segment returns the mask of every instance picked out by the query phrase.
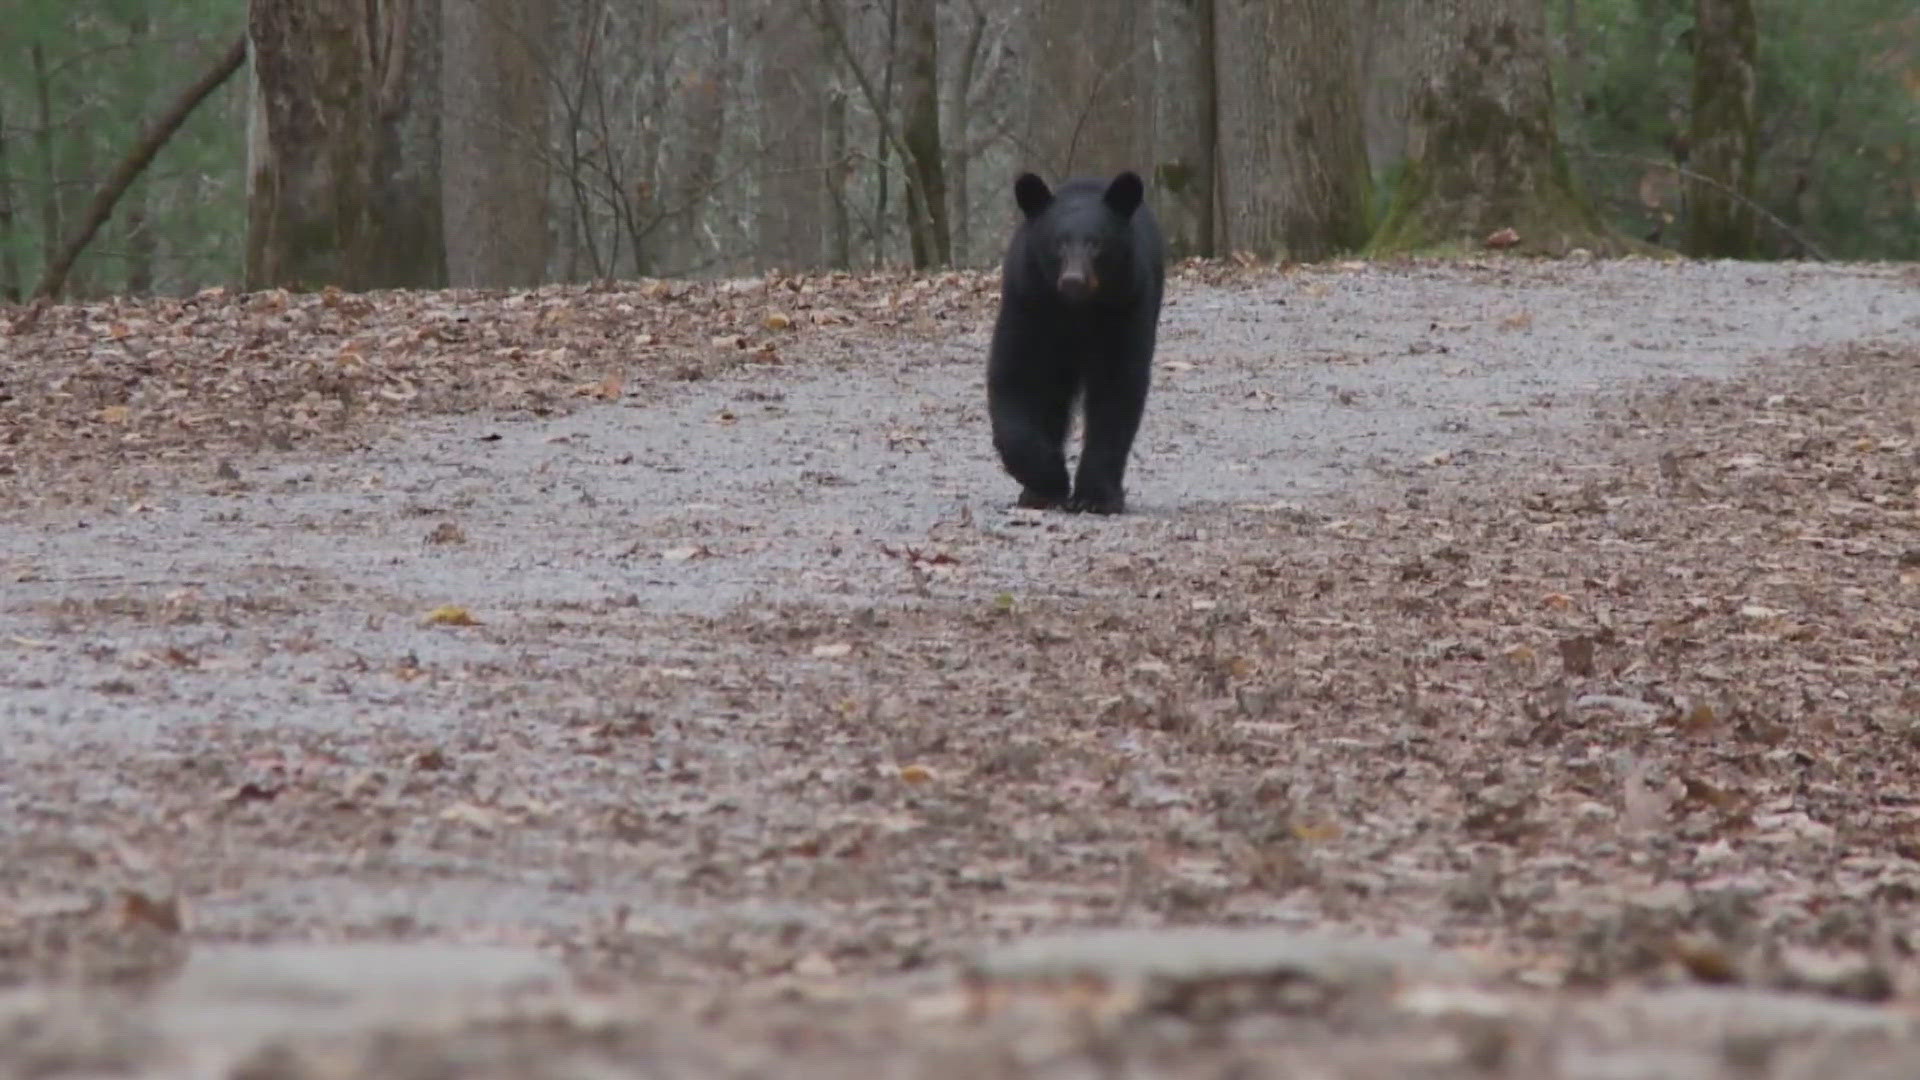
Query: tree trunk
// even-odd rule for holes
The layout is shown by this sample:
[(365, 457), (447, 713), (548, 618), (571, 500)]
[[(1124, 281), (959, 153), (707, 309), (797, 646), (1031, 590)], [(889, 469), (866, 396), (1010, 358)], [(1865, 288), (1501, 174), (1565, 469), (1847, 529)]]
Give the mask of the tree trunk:
[[(128, 206), (122, 229), (126, 263), (125, 292), (130, 295), (143, 296), (153, 294), (157, 245), (153, 224), (148, 215), (149, 186), (136, 181), (136, 187), (125, 196)], [(154, 47), (151, 21), (145, 9), (135, 9), (128, 13), (127, 26), (130, 52), (144, 61)], [(151, 64), (141, 63), (132, 104), (141, 115), (152, 113), (161, 100), (154, 92)]]
[(758, 0), (754, 47), (757, 54), (761, 163), (754, 224), (761, 265), (792, 271), (814, 267), (821, 263), (827, 200), (822, 166), (825, 107), (821, 33), (817, 20), (797, 0)]
[(250, 289), (286, 286), (309, 289), (331, 284), (350, 289), (370, 288), (374, 275), (373, 167), (376, 156), (372, 75), (365, 62), (372, 48), (363, 6), (353, 0), (250, 0), (249, 25), (255, 73), (254, 120), (250, 129), (246, 282)]
[(675, 95), (682, 112), (677, 152), (670, 158), (664, 175), (673, 178), (672, 190), (668, 193), (665, 245), (676, 267), (686, 270), (696, 268), (706, 261), (706, 243), (703, 228), (705, 206), (718, 182), (721, 145), (725, 131), (726, 86), (732, 77), (730, 0), (720, 0), (703, 10), (708, 21), (708, 52), (680, 82), (680, 93)]
[(546, 277), (550, 246), (547, 216), (547, 69), (551, 18), (548, 6), (513, 0), (442, 0), (442, 192), (448, 281), (458, 287), (525, 287), (540, 284)]
[(977, 7), (967, 13), (966, 31), (958, 61), (954, 64), (951, 84), (946, 93), (947, 113), (942, 128), (949, 150), (945, 155), (953, 261), (970, 266), (973, 252), (969, 187), (973, 152), (970, 146), (973, 119), (972, 92), (988, 25), (987, 13)]
[(21, 299), (23, 283), (21, 265), (14, 245), (18, 234), (13, 199), (14, 181), (7, 155), (7, 127), (3, 110), (0, 110), (0, 302), (17, 302)]
[(249, 132), (248, 211), (245, 278), (248, 288), (338, 286), (349, 289), (437, 284), (438, 256), (417, 249), (437, 228), (438, 203), (427, 196), (396, 197), (389, 186), (407, 171), (394, 166), (394, 133), (406, 130), (405, 114), (422, 103), (410, 98), (409, 44), (425, 33), (410, 0), (250, 0), (248, 27), (254, 66), (253, 114)]
[(51, 103), (52, 93), (43, 47), (37, 41), (30, 49), (37, 108), (37, 126), (35, 130), (35, 145), (41, 160), (40, 224), (43, 268), (52, 266), (57, 256), (63, 225), (61, 218), (58, 180), (59, 172), (54, 150)]
[(852, 228), (847, 186), (854, 172), (849, 154), (847, 131), (847, 112), (848, 94), (843, 86), (836, 84), (830, 90), (825, 106), (827, 175), (829, 225), (826, 256), (828, 265), (836, 269), (849, 269), (852, 264)]
[[(886, 0), (887, 25), (881, 77), (877, 90), (870, 90), (868, 96), (876, 119), (875, 184), (876, 191), (872, 225), (872, 265), (877, 269), (886, 265), (890, 220), (888, 211), (891, 188), (890, 157), (895, 141), (887, 127), (893, 123), (893, 102), (898, 54), (899, 0)], [(840, 25), (844, 34), (846, 14), (842, 11)]]
[(952, 244), (948, 216), (947, 191), (940, 124), (937, 8), (934, 0), (901, 0), (901, 43), (904, 51), (901, 90), (901, 122), (908, 174), (908, 209), (913, 265), (919, 269), (952, 264)]
[(1374, 170), (1391, 172), (1404, 160), (1408, 142), (1409, 104), (1416, 73), (1414, 69), (1421, 29), (1407, 16), (1405, 0), (1366, 0), (1358, 5), (1360, 21), (1356, 31), (1356, 46), (1359, 57), (1368, 160)]
[(380, 224), (386, 261), (381, 283), (400, 287), (439, 288), (449, 283), (442, 197), (442, 5), (447, 0), (391, 0), (382, 7), (381, 19), (387, 70), (380, 81), (378, 155), (375, 177), (376, 216)]
[(1351, 13), (1345, 0), (1216, 0), (1221, 159), (1224, 171), (1224, 238), (1232, 250), (1309, 261), (1363, 245), (1367, 238), (1367, 201), (1370, 187)]
[(1027, 151), (1030, 166), (1060, 179), (1076, 176), (1109, 176), (1122, 170), (1149, 171), (1152, 111), (1148, 97), (1153, 75), (1150, 9), (1144, 4), (1091, 0), (1036, 0), (1028, 21), (1029, 102)]
[(1214, 0), (1155, 0), (1153, 38), (1158, 44), (1154, 104), (1153, 177), (1157, 191), (1157, 213), (1173, 257), (1215, 255), (1214, 239), (1217, 108), (1215, 63)]
[(1697, 0), (1694, 35), (1694, 79), (1688, 169), (1693, 174), (1686, 182), (1687, 216), (1686, 253), (1695, 257), (1750, 258), (1755, 253), (1755, 221), (1751, 204), (1757, 149), (1755, 109), (1757, 30), (1753, 0)]
[(1407, 164), (1387, 218), (1372, 243), (1377, 253), (1479, 244), (1502, 229), (1515, 229), (1520, 251), (1558, 253), (1577, 247), (1616, 252), (1625, 245), (1602, 224), (1573, 186), (1557, 139), (1545, 28), (1544, 0), (1413, 0), (1409, 3), (1424, 39), (1418, 84), (1411, 101), (1412, 128)]

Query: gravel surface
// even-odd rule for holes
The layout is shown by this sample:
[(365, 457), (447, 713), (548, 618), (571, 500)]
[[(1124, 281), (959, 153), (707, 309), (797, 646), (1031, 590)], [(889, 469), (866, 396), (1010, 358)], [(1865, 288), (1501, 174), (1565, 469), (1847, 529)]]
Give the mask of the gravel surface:
[[(1241, 1075), (1786, 1076), (1908, 1058), (1920, 799), (1920, 279), (1909, 266), (1500, 261), (1270, 270), (1191, 265), (1175, 275), (1124, 518), (1017, 511), (986, 439), (982, 376), (993, 283), (973, 274), (481, 293), (224, 297), (52, 309), (0, 342), (0, 817), (0, 1030), (18, 1034), (0, 1060), (17, 1075), (839, 1075), (857, 1055), (908, 1075)], [(1202, 925), (1361, 935), (1391, 969), (1411, 942), (1446, 959), (1384, 992), (1302, 960), (1327, 950), (1283, 939), (1252, 972), (1152, 967), (1152, 947), (1097, 938), (1095, 976), (1032, 977), (969, 961), (980, 948), (1062, 928)], [(1723, 986), (1703, 1000), (1717, 1028), (1649, 1034), (1648, 1017)], [(245, 1011), (256, 979), (296, 1004)]]

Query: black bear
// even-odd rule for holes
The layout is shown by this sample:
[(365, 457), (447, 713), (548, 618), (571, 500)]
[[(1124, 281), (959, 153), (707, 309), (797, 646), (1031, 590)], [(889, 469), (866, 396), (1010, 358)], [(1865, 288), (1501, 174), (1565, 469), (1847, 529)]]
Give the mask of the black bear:
[[(1036, 174), (1022, 174), (1013, 187), (1022, 216), (1004, 259), (1001, 302), (988, 363), (988, 401), (994, 444), (1006, 471), (1023, 486), (1017, 505), (1112, 514), (1124, 511), (1123, 477), (1147, 398), (1164, 284), (1165, 244), (1136, 173), (1123, 172), (1109, 182), (1075, 178), (1052, 190)], [(1084, 443), (1071, 489), (1063, 450), (1076, 401), (1084, 412)]]

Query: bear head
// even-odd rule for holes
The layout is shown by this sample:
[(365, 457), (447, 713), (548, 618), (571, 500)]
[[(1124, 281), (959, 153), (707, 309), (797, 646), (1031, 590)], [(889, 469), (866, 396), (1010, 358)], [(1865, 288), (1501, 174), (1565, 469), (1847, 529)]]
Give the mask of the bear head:
[(1118, 298), (1131, 294), (1133, 277), (1133, 216), (1143, 202), (1144, 186), (1138, 174), (1126, 170), (1105, 184), (1090, 180), (1070, 180), (1054, 191), (1036, 174), (1025, 173), (1015, 181), (1015, 198), (1025, 217), (1027, 255), (1042, 282), (1051, 282), (1058, 296), (1074, 305), (1098, 298)]

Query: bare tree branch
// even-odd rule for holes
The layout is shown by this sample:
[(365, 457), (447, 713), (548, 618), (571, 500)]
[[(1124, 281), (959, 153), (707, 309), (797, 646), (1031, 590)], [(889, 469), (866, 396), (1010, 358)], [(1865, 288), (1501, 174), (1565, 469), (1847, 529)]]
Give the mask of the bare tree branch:
[(133, 148), (120, 162), (95, 194), (80, 225), (51, 262), (33, 294), (36, 300), (54, 295), (62, 288), (77, 258), (101, 226), (109, 219), (116, 204), (168, 140), (200, 104), (240, 68), (246, 57), (247, 44), (246, 35), (239, 35), (212, 68), (181, 93), (162, 116), (148, 126)]

